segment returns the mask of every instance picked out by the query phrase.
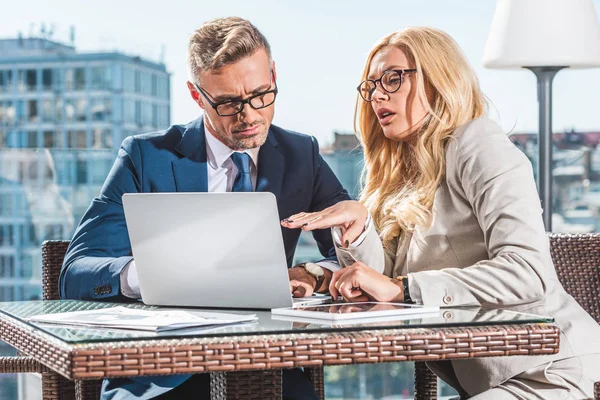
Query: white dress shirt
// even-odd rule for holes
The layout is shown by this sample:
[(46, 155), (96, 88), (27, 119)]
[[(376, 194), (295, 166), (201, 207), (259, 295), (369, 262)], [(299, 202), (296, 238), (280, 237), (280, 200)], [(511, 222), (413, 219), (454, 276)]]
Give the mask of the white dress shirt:
[[(238, 170), (230, 156), (235, 152), (217, 139), (205, 129), (205, 134), (207, 154), (207, 162), (208, 192), (230, 192), (233, 186)], [(121, 292), (124, 295), (131, 298), (141, 298), (137, 272), (134, 260), (130, 261), (120, 273)], [(251, 170), (251, 178), (253, 189), (256, 190), (258, 160), (258, 156), (260, 148), (254, 148), (243, 151), (249, 155), (252, 161)], [(334, 271), (340, 269), (339, 264), (333, 261), (321, 261), (317, 263), (322, 267)]]

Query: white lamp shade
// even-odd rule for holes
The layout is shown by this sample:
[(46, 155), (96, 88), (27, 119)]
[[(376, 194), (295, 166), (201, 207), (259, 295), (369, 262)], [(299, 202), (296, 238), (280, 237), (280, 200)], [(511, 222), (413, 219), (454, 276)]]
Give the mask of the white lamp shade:
[(505, 69), (548, 66), (557, 67), (587, 68), (600, 66), (600, 26), (594, 5), (592, 0), (498, 0), (484, 54), (483, 63), (485, 67)]

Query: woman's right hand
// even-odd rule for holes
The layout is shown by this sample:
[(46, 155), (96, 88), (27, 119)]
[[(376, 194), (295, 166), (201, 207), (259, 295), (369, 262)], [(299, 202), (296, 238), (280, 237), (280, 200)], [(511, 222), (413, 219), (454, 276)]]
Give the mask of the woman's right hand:
[(335, 227), (341, 228), (342, 234), (341, 241), (343, 247), (346, 247), (362, 234), (365, 228), (366, 221), (368, 217), (368, 210), (364, 205), (357, 201), (351, 200), (347, 200), (338, 203), (321, 211), (312, 213), (301, 213), (293, 215), (281, 221), (281, 225), (289, 229), (300, 228), (305, 231)]
[(402, 287), (399, 281), (390, 278), (374, 270), (361, 262), (357, 262), (352, 265), (341, 269), (333, 273), (329, 288), (329, 292), (335, 300), (340, 294), (346, 301), (351, 302), (379, 301), (380, 302), (400, 302), (404, 299), (404, 295)]

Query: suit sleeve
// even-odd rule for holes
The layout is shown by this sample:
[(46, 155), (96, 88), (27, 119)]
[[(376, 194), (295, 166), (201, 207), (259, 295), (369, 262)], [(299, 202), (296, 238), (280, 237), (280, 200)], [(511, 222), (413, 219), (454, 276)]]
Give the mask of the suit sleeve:
[(125, 193), (135, 193), (141, 191), (140, 175), (141, 155), (139, 147), (135, 139), (131, 137), (126, 139), (121, 146), (116, 160), (106, 180), (98, 197), (94, 198), (75, 233), (65, 256), (59, 280), (60, 296), (64, 299), (100, 299), (104, 300), (125, 299), (120, 290), (120, 272), (133, 259), (125, 219), (121, 197)]
[[(455, 148), (447, 151), (447, 180), (449, 189), (461, 194), (470, 205), (482, 231), (489, 257), (465, 268), (448, 268), (418, 272), (409, 274), (410, 291), (414, 300), (427, 305), (450, 306), (477, 305), (494, 307), (499, 306), (511, 306), (535, 302), (543, 298), (547, 285), (554, 273), (549, 251), (549, 246), (541, 216), (541, 209), (532, 170), (531, 164), (524, 154), (512, 144), (506, 135), (498, 128), (473, 125), (462, 136), (449, 144)], [(481, 129), (495, 129), (491, 133)]]
[[(319, 152), (319, 146), (316, 139), (312, 136), (312, 152), (314, 179), (312, 201), (308, 212), (314, 212), (322, 210), (339, 202), (350, 199), (348, 194), (339, 181), (329, 166), (323, 159)], [(312, 232), (313, 236), (317, 243), (320, 253), (329, 260), (337, 261), (334, 245), (330, 229), (320, 229)]]

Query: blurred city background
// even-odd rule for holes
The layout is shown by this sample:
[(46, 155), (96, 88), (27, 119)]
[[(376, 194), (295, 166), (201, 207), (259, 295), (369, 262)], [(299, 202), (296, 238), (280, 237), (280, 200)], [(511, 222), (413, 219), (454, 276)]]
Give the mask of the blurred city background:
[[(204, 21), (220, 15), (238, 15), (251, 19), (270, 38), (278, 68), (280, 93), (274, 122), (286, 128), (316, 135), (321, 143), (321, 154), (354, 198), (358, 197), (362, 155), (358, 141), (352, 132), (352, 116), (356, 85), (365, 55), (376, 38), (405, 25), (429, 25), (446, 30), (456, 38), (482, 79), (482, 87), (491, 100), (490, 113), (509, 133), (511, 139), (537, 167), (537, 107), (535, 77), (529, 72), (493, 72), (481, 70), (481, 55), (494, 7), (493, 1), (402, 1), (395, 5), (396, 19), (371, 10), (364, 12), (382, 25), (364, 35), (359, 47), (340, 39), (353, 36), (362, 5), (351, 1), (346, 10), (329, 4), (321, 9), (313, 1), (314, 10), (301, 11), (264, 1), (259, 7), (282, 7), (286, 17), (273, 24), (260, 10), (249, 10), (236, 1), (242, 12), (230, 5), (222, 10), (209, 9), (203, 16), (203, 6), (195, 6), (197, 16), (171, 47), (171, 36), (165, 32), (165, 42), (158, 40), (147, 24), (141, 22), (142, 33), (124, 30), (122, 41), (118, 36), (119, 28), (99, 27), (98, 38), (110, 31), (110, 38), (93, 48), (93, 31), (73, 13), (62, 17), (37, 13), (24, 20), (22, 6), (5, 6), (0, 28), (0, 301), (41, 299), (41, 243), (45, 240), (69, 238), (93, 197), (97, 196), (123, 139), (129, 135), (165, 129), (172, 123), (186, 123), (200, 114), (185, 92), (185, 46), (188, 35)], [(553, 231), (559, 232), (597, 232), (600, 222), (600, 123), (594, 100), (600, 73), (567, 71), (560, 73), (555, 82), (554, 185)], [(395, 399), (413, 398), (412, 364), (400, 363), (326, 368), (326, 398)], [(333, 31), (330, 26), (319, 31), (328, 37), (327, 43), (340, 43), (329, 53), (350, 52), (353, 60), (327, 64), (318, 57), (329, 49), (325, 43), (311, 57), (303, 45), (290, 50), (277, 33), (290, 37), (289, 30), (301, 32), (309, 42), (316, 33), (307, 31), (311, 20), (317, 25), (337, 14), (348, 21), (347, 26)], [(40, 381), (35, 375), (0, 375), (0, 400), (40, 399)], [(318, 259), (319, 255), (311, 235), (302, 235), (296, 254), (296, 262)], [(158, 18), (163, 11), (148, 3), (135, 2), (140, 10), (147, 6), (150, 18)], [(78, 48), (78, 28), (85, 32), (84, 49)], [(81, 7), (71, 1), (58, 2), (55, 8)], [(1, 354), (15, 354), (8, 345), (1, 344)], [(305, 25), (282, 23), (297, 16)], [(442, 396), (454, 393), (445, 384), (440, 386)], [(65, 21), (60, 29), (47, 18)], [(181, 15), (168, 14), (174, 24)], [(118, 11), (102, 10), (98, 12), (104, 16)], [(336, 17), (334, 24), (345, 24)], [(137, 53), (135, 43), (142, 44)], [(336, 90), (343, 83), (343, 91)]]

